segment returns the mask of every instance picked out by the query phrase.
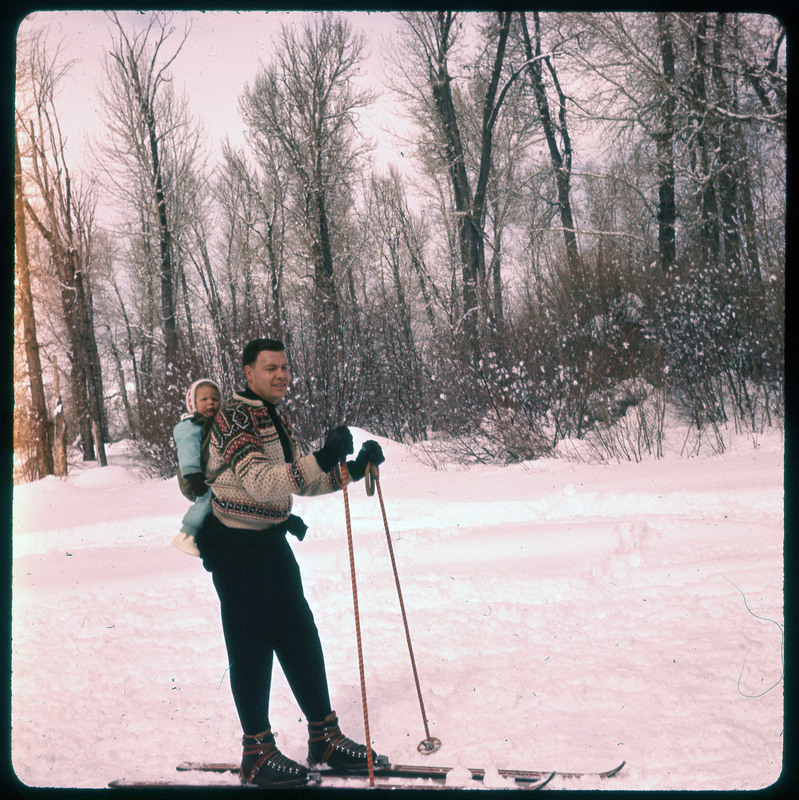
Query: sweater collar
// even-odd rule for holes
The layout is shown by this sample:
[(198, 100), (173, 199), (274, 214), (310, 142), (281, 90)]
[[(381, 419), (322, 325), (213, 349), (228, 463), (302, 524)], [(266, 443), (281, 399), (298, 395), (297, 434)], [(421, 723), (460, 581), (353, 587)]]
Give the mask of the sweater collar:
[(273, 403), (266, 401), (249, 388), (249, 386), (240, 391), (236, 392), (236, 395), (247, 402), (251, 405), (262, 405), (271, 411), (275, 411), (277, 407)]

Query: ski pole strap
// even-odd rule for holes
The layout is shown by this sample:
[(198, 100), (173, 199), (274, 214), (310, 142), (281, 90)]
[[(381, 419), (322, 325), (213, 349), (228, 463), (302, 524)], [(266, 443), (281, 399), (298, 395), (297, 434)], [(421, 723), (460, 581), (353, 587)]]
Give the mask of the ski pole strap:
[(379, 481), (379, 470), (378, 466), (368, 462), (366, 468), (364, 477), (365, 481), (365, 488), (367, 496), (374, 496), (376, 481)]

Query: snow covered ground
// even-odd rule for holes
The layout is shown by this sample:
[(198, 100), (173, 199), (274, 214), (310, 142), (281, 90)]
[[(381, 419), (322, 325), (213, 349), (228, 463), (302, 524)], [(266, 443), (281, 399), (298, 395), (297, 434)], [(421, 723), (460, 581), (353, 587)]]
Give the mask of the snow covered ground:
[[(604, 465), (549, 458), (516, 466), (431, 469), (403, 445), (382, 441), (387, 455), (381, 480), (431, 733), (443, 742), (440, 752), (426, 758), (415, 751), (424, 734), (378, 503), (357, 484), (350, 492), (372, 740), (393, 762), (451, 765), (450, 786), (469, 785), (465, 767), (487, 767), (486, 788), (505, 786), (495, 767), (601, 771), (626, 760), (626, 767), (613, 781), (559, 779), (550, 785), (575, 789), (759, 789), (780, 777), (783, 748), (783, 440), (775, 434), (738, 442), (723, 455)], [(217, 597), (199, 561), (170, 546), (186, 505), (175, 482), (142, 478), (123, 443), (112, 447), (109, 468), (75, 467), (67, 480), (49, 478), (14, 489), (12, 647), (12, 759), (18, 778), (31, 787), (104, 787), (113, 778), (171, 778), (182, 760), (238, 760), (240, 732), (229, 689)], [(295, 507), (311, 528), (303, 543), (291, 538), (325, 648), (333, 701), (347, 735), (364, 738), (342, 494), (299, 500)], [(276, 667), (271, 716), (281, 750), (300, 761), (305, 756), (305, 726), (282, 675)], [(222, 783), (231, 777), (194, 775), (196, 782)]]

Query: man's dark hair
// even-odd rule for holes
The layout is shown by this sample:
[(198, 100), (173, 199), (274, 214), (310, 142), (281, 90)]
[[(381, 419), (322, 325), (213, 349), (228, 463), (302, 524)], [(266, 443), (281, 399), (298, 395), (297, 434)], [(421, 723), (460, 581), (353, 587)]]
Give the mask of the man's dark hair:
[(259, 353), (263, 350), (277, 352), (281, 352), (285, 350), (283, 342), (279, 340), (261, 338), (249, 342), (245, 347), (242, 354), (243, 366), (253, 365), (257, 359)]

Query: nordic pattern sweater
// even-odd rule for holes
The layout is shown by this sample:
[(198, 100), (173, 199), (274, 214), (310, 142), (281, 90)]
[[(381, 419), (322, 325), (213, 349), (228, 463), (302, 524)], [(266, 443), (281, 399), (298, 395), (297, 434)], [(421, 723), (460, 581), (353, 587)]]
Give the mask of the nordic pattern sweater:
[(206, 479), (213, 488), (212, 510), (216, 517), (227, 527), (250, 530), (264, 530), (285, 521), (291, 513), (293, 495), (313, 496), (329, 493), (342, 488), (335, 471), (322, 472), (314, 455), (301, 456), (286, 415), (280, 414), (280, 419), (290, 442), (293, 459), (288, 463), (275, 424), (265, 403), (248, 393), (233, 393), (232, 398), (217, 415), (211, 433)]

